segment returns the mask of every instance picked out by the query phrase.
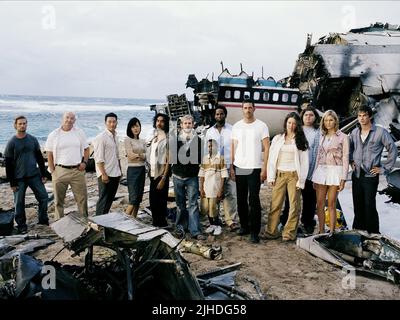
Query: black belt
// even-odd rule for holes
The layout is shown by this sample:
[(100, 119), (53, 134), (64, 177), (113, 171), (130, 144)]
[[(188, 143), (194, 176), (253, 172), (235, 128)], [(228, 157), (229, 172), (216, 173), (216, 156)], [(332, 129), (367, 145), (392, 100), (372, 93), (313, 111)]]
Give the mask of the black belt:
[(66, 169), (74, 169), (79, 167), (79, 165), (66, 166), (64, 165), (57, 164), (55, 165)]

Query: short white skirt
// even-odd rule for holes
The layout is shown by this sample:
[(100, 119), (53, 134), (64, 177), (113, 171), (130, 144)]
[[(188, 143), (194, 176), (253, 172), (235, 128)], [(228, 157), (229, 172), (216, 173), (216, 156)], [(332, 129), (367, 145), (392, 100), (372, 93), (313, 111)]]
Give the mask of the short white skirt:
[(335, 185), (339, 186), (342, 178), (343, 167), (341, 166), (323, 165), (319, 165), (315, 170), (313, 174), (312, 180), (313, 182), (318, 184), (332, 186), (330, 185)]

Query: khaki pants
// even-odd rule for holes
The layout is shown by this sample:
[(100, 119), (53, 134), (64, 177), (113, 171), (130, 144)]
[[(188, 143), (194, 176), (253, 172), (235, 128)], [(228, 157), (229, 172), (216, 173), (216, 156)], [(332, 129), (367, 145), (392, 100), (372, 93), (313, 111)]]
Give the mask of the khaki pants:
[(275, 238), (279, 236), (278, 227), (280, 220), (281, 209), (285, 199), (286, 189), (288, 192), (290, 206), (288, 219), (282, 233), (282, 238), (285, 240), (295, 240), (296, 238), (299, 219), (300, 199), (300, 190), (296, 190), (296, 184), (298, 180), (297, 172), (288, 172), (278, 171), (276, 180), (272, 192), (272, 199), (270, 212), (268, 217), (268, 221), (266, 229), (266, 233), (267, 237)]
[(76, 168), (71, 169), (63, 168), (59, 166), (56, 166), (54, 171), (52, 174), (52, 179), (55, 203), (55, 219), (58, 220), (64, 216), (64, 203), (67, 189), (70, 184), (76, 203), (77, 202), (79, 213), (84, 216), (88, 216), (87, 195), (87, 191), (85, 175), (85, 171), (80, 171)]
[(206, 198), (201, 198), (200, 207), (201, 205), (201, 214), (205, 215), (211, 218), (213, 218), (218, 217), (217, 206), (217, 198), (208, 198), (204, 197)]
[(223, 204), (224, 218), (227, 226), (229, 226), (233, 224), (233, 223), (237, 223), (237, 209), (236, 188), (236, 183), (228, 178), (225, 179), (224, 188), (224, 195)]

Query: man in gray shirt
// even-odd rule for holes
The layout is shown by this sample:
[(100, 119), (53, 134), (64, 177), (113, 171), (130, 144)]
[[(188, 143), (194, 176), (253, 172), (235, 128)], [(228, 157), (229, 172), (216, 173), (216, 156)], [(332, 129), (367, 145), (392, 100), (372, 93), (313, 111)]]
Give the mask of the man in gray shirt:
[(47, 212), (48, 204), (48, 195), (44, 186), (46, 181), (44, 160), (40, 148), (39, 144), (36, 138), (26, 132), (27, 126), (27, 119), (23, 116), (18, 116), (15, 120), (14, 125), (16, 133), (8, 142), (5, 149), (6, 169), (6, 175), (10, 182), (10, 185), (14, 193), (15, 213), (15, 219), (19, 233), (27, 233), (27, 228), (25, 210), (25, 197), (27, 186), (31, 188), (39, 204), (38, 214), (39, 218), (39, 224), (49, 225)]
[[(379, 182), (379, 175), (383, 174), (387, 175), (393, 168), (395, 164), (397, 155), (397, 149), (393, 140), (387, 130), (374, 124), (372, 118), (372, 109), (368, 106), (361, 106), (358, 111), (358, 121), (360, 126), (352, 131), (350, 135), (350, 163), (353, 169), (352, 182), (352, 189), (354, 209), (354, 216), (353, 229), (365, 230), (371, 233), (379, 233), (379, 220), (378, 213), (376, 209), (376, 194)], [(381, 159), (383, 148), (387, 149), (388, 153), (387, 162), (382, 166)]]

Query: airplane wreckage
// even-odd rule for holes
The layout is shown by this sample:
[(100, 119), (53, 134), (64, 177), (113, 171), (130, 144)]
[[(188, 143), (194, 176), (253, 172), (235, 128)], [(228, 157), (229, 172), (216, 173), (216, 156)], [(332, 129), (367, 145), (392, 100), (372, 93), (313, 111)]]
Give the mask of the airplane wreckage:
[(356, 116), (356, 110), (361, 104), (367, 103), (376, 109), (375, 119), (376, 123), (388, 128), (396, 141), (400, 139), (400, 38), (400, 25), (394, 25), (375, 23), (369, 27), (354, 29), (345, 34), (333, 33), (321, 38), (316, 44), (311, 45), (311, 35), (308, 35), (305, 51), (300, 54), (295, 66), (293, 74), (287, 79), (287, 86), (298, 88), (304, 99), (310, 99), (316, 107), (322, 111), (329, 109), (335, 110), (341, 118), (343, 124)]
[(194, 98), (193, 102), (189, 102), (184, 94), (180, 96), (176, 94), (167, 96), (168, 104), (151, 106), (152, 110), (166, 112), (174, 121), (184, 114), (193, 114), (199, 125), (210, 125), (213, 120), (213, 113), (216, 105), (224, 105), (228, 111), (228, 123), (234, 123), (241, 119), (240, 106), (245, 99), (253, 101), (257, 109), (257, 117), (269, 126), (271, 135), (281, 132), (281, 124), (286, 114), (292, 111), (301, 111), (303, 102), (309, 102), (322, 112), (329, 109), (335, 110), (340, 118), (341, 128), (347, 124), (352, 123), (346, 130), (350, 130), (355, 124), (357, 107), (366, 102), (375, 109), (375, 122), (389, 129), (396, 142), (400, 139), (400, 26), (376, 23), (368, 27), (353, 29), (346, 33), (333, 33), (319, 39), (317, 43), (311, 45), (311, 35), (307, 36), (306, 48), (298, 57), (292, 74), (288, 77), (277, 81), (272, 77), (264, 78), (264, 74), (256, 79), (242, 70), (238, 75), (232, 75), (222, 64), (222, 71), (217, 80), (205, 78), (199, 82), (194, 74), (190, 74), (185, 87), (193, 88)]
[[(185, 251), (199, 253), (208, 258), (213, 259), (220, 254), (219, 249), (211, 248), (204, 250), (198, 245), (176, 239), (166, 230), (147, 225), (134, 218), (118, 212), (113, 212), (105, 215), (85, 218), (72, 213), (53, 223), (51, 227), (64, 242), (66, 248), (73, 252), (73, 256), (86, 252), (84, 266), (70, 265), (62, 265), (51, 260), (44, 263), (26, 254), (55, 243), (49, 236), (29, 235), (20, 235), (0, 237), (0, 299), (37, 298), (52, 300), (59, 299), (68, 300), (72, 299), (129, 300), (185, 300), (210, 300), (214, 299), (225, 300), (245, 300), (254, 299), (249, 294), (236, 288), (234, 279), (240, 264), (239, 263), (195, 276), (190, 270), (189, 265), (180, 252)], [(106, 248), (115, 253), (100, 261), (95, 261), (93, 257), (93, 246)], [(52, 284), (47, 275), (48, 270), (54, 270), (56, 283)], [(255, 288), (259, 288), (255, 279)]]
[(348, 270), (354, 270), (366, 274), (370, 274), (384, 278), (396, 284), (400, 284), (400, 243), (394, 240), (379, 234), (370, 234), (366, 232), (358, 230), (346, 230), (335, 233), (330, 236), (326, 234), (316, 235), (304, 238), (297, 238), (297, 246), (320, 258), (323, 260)]

